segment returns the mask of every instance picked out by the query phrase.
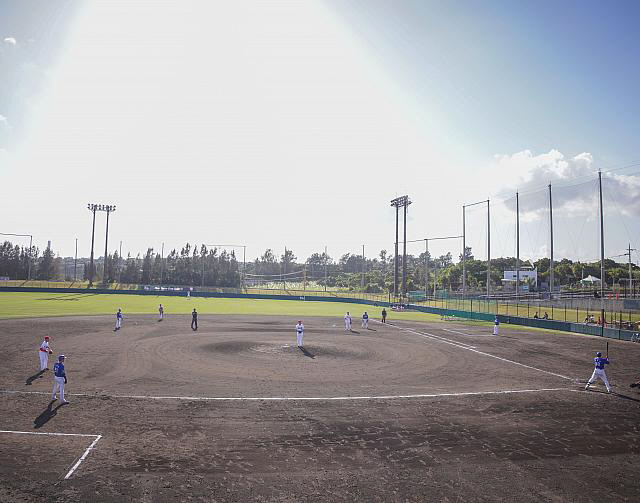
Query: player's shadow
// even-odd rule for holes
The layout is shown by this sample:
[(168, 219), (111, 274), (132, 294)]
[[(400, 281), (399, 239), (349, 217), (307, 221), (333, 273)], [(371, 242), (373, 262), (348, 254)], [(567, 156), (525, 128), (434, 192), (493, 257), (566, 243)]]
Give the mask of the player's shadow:
[(350, 332), (351, 334), (355, 334), (359, 335), (361, 333), (355, 330), (351, 329)]
[(635, 398), (615, 392), (612, 393), (612, 394), (618, 397), (623, 399), (632, 401), (636, 402), (640, 402), (640, 399)]
[(55, 400), (51, 400), (48, 406), (34, 421), (34, 429), (38, 429), (45, 425), (49, 421), (57, 414), (57, 410), (64, 404), (61, 403), (53, 409), (53, 405), (55, 402)]
[(41, 377), (44, 374), (45, 370), (42, 370), (31, 376), (26, 380), (25, 385), (32, 385), (32, 382), (37, 379)]
[(315, 359), (315, 355), (310, 352), (305, 348), (303, 347), (299, 347), (299, 348), (305, 356), (311, 358), (311, 359)]

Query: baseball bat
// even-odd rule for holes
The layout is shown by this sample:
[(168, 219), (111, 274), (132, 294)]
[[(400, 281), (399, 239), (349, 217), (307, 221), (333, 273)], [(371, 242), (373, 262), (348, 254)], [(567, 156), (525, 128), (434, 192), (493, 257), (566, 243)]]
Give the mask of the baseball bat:
[(608, 359), (608, 351), (609, 347), (609, 343), (607, 340), (606, 345), (606, 356)]

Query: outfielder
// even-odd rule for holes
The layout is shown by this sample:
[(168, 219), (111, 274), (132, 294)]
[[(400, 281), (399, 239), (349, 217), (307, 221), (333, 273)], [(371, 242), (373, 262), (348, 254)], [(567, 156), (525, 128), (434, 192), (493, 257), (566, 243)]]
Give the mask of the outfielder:
[(63, 405), (69, 403), (64, 397), (64, 387), (67, 381), (64, 365), (65, 355), (58, 355), (58, 362), (54, 364), (54, 380), (52, 396), (52, 401), (56, 401), (56, 393), (59, 388), (60, 394), (60, 400)]
[(591, 384), (599, 377), (604, 383), (607, 389), (607, 393), (611, 393), (611, 389), (605, 372), (605, 365), (610, 363), (608, 357), (602, 358), (602, 353), (597, 351), (595, 359), (593, 359), (595, 368), (591, 377), (587, 382), (585, 389), (588, 390)]
[(304, 327), (304, 326), (301, 320), (298, 320), (296, 327), (297, 341), (297, 345), (300, 349), (303, 345)]
[(159, 321), (162, 321), (163, 319), (164, 313), (164, 309), (161, 303), (159, 306)]
[(384, 306), (381, 315), (382, 313), (382, 323), (386, 323), (386, 319), (387, 315), (386, 308), (385, 310)]
[(52, 352), (49, 346), (49, 336), (45, 336), (43, 341), (39, 349), (40, 367), (40, 371), (48, 370), (48, 355), (53, 353)]
[(121, 308), (119, 308), (117, 313), (116, 314), (116, 322), (114, 331), (118, 331), (121, 328), (123, 315), (122, 314)]
[(494, 323), (493, 334), (494, 336), (498, 336), (499, 334), (499, 323), (498, 316), (496, 316), (495, 319)]
[(348, 311), (344, 317), (345, 327), (345, 331), (351, 331), (351, 326), (352, 320), (349, 312)]
[(369, 318), (367, 312), (364, 312), (363, 316), (362, 317), (362, 328), (367, 329), (368, 329), (368, 320)]

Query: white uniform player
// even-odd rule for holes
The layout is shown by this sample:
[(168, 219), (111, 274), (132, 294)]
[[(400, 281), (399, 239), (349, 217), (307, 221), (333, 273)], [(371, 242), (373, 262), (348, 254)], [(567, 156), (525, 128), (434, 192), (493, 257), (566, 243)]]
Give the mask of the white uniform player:
[(300, 349), (303, 345), (304, 327), (304, 326), (301, 320), (298, 320), (296, 327), (297, 341), (297, 345)]
[(48, 370), (48, 355), (50, 354), (49, 341), (49, 337), (45, 335), (44, 340), (40, 346), (39, 351), (40, 367), (40, 371)]
[(369, 318), (367, 312), (364, 312), (362, 319), (362, 328), (367, 329), (368, 329), (368, 324)]
[(164, 313), (164, 309), (161, 303), (159, 306), (159, 321), (162, 321), (163, 319)]
[(345, 327), (345, 331), (351, 331), (351, 326), (352, 320), (349, 312), (348, 311), (344, 317)]

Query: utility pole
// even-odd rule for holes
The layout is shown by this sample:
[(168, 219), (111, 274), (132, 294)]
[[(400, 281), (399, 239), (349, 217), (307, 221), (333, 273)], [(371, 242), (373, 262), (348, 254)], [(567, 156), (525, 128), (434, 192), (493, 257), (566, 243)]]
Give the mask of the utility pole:
[(466, 290), (466, 227), (465, 212), (467, 206), (463, 205), (462, 210), (463, 210), (462, 229), (463, 240), (462, 253), (462, 263), (463, 267), (462, 276), (462, 299), (465, 300)]
[(516, 192), (516, 246), (517, 250), (516, 265), (516, 290), (515, 288), (516, 296), (516, 302), (518, 302), (519, 298), (520, 269), (520, 247), (519, 224), (519, 194), (520, 193)]
[(363, 243), (362, 248), (362, 260), (363, 258), (362, 268), (361, 287), (362, 291), (364, 291), (365, 283), (365, 246)]
[(95, 225), (95, 216), (98, 205), (96, 204), (89, 204), (88, 208), (93, 214), (92, 234), (91, 243), (90, 265), (89, 268), (89, 287), (93, 286), (94, 262), (94, 247)]
[(161, 248), (161, 262), (160, 281), (160, 286), (161, 288), (163, 283), (163, 279), (164, 259), (164, 243), (163, 241)]
[(119, 253), (118, 272), (118, 282), (119, 284), (121, 279), (122, 259), (122, 240), (120, 240), (119, 247)]
[(75, 242), (75, 247), (74, 266), (74, 282), (77, 281), (77, 252), (78, 240), (76, 237)]
[(425, 239), (425, 301), (427, 301), (428, 297), (428, 282), (429, 270), (428, 243), (428, 239)]
[(631, 253), (632, 251), (636, 251), (636, 249), (631, 248), (631, 243), (629, 243), (628, 249), (627, 253), (623, 254), (623, 256), (628, 256), (628, 262), (629, 284), (629, 296), (633, 295), (633, 281), (632, 270)]
[(553, 221), (552, 198), (552, 188), (551, 184), (548, 185), (549, 193), (549, 208), (550, 230), (550, 269), (549, 290), (550, 300), (553, 296), (554, 284), (554, 244), (553, 240), (554, 236), (553, 231)]
[(324, 273), (325, 271), (324, 277), (325, 275), (324, 287), (325, 293), (327, 290), (327, 264), (328, 260), (327, 251), (327, 246), (325, 246), (324, 257)]
[(600, 232), (601, 258), (601, 286), (600, 290), (601, 302), (601, 318), (602, 322), (601, 329), (601, 336), (604, 336), (605, 317), (604, 300), (605, 269), (604, 262), (605, 253), (604, 246), (604, 225), (602, 191), (602, 172), (599, 170), (599, 188)]
[(491, 260), (490, 237), (490, 201), (491, 200), (487, 199), (487, 278), (486, 282), (487, 290), (487, 301), (490, 296), (490, 271), (491, 269), (490, 264)]

